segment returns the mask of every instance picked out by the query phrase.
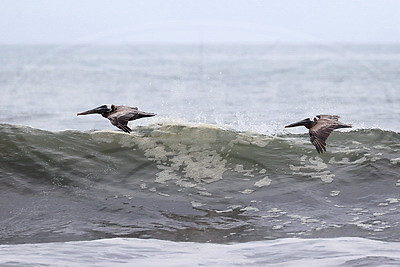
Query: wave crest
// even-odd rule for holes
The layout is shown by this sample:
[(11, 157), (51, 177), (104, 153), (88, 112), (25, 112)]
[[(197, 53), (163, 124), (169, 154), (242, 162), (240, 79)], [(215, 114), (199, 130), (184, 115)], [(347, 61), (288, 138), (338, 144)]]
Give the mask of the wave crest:
[(153, 175), (155, 183), (168, 183), (172, 182), (181, 187), (197, 187), (222, 180), (225, 175), (232, 176), (250, 177), (254, 184), (270, 185), (261, 181), (269, 181), (273, 176), (286, 175), (302, 176), (318, 178), (325, 182), (332, 182), (335, 176), (333, 172), (334, 168), (346, 165), (361, 166), (367, 164), (376, 164), (381, 161), (389, 166), (398, 164), (400, 137), (398, 133), (376, 129), (364, 130), (357, 130), (349, 132), (334, 132), (328, 140), (328, 152), (318, 155), (306, 135), (291, 135), (271, 136), (246, 132), (239, 132), (211, 125), (199, 124), (188, 125), (178, 124), (158, 124), (134, 128), (134, 134), (129, 135), (121, 132), (109, 131), (80, 132), (75, 131), (50, 132), (22, 126), (0, 125), (1, 151), (3, 162), (3, 169), (11, 173), (18, 173), (31, 179), (52, 180), (56, 177), (65, 177), (58, 179), (66, 182), (76, 176), (80, 177), (97, 172), (105, 166), (109, 166), (117, 176), (129, 176), (143, 168), (140, 172)]

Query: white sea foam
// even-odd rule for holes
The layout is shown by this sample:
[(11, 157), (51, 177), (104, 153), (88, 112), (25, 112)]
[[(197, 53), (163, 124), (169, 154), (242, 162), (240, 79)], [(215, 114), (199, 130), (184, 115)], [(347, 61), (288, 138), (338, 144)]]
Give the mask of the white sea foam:
[(390, 162), (393, 164), (399, 164), (400, 162), (400, 158), (393, 158), (395, 159), (391, 159)]
[[(361, 238), (343, 237), (345, 238), (295, 239), (283, 239), (242, 243), (224, 244), (177, 242), (149, 239), (133, 239), (120, 238), (89, 241), (67, 242), (12, 245), (0, 245), (0, 266), (37, 266), (41, 265), (58, 266), (182, 266), (263, 266), (269, 265), (280, 266), (302, 266), (375, 265), (400, 265), (399, 249), (400, 251), (400, 243), (377, 241)], [(275, 230), (281, 229), (284, 225), (276, 225)]]
[(270, 180), (267, 176), (265, 177), (260, 180), (256, 182), (255, 182), (254, 186), (260, 187), (269, 186), (271, 183), (272, 182), (271, 179)]
[(325, 163), (323, 161), (320, 157), (315, 157), (315, 159), (311, 157), (308, 159), (309, 165), (306, 160), (308, 156), (304, 156), (300, 158), (300, 164), (302, 165), (289, 165), (289, 167), (293, 172), (293, 174), (298, 175), (315, 178), (319, 178), (322, 182), (329, 183), (333, 182), (333, 178), (336, 176), (327, 169), (328, 165)]

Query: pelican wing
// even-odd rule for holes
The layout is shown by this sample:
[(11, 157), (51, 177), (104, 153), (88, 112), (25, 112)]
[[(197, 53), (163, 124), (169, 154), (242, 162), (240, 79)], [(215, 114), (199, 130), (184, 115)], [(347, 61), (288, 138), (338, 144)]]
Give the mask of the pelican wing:
[(315, 125), (309, 130), (310, 140), (315, 147), (319, 154), (324, 152), (322, 151), (326, 151), (326, 141), (329, 136), (333, 130), (340, 128), (349, 128), (352, 126), (350, 125), (344, 124), (338, 121), (339, 116), (333, 115), (318, 115), (319, 119)]
[(328, 128), (325, 128), (317, 130), (311, 129), (310, 129), (309, 133), (310, 137), (310, 140), (315, 147), (318, 152), (319, 153), (323, 153), (323, 151), (326, 151), (326, 140), (330, 134), (333, 130), (333, 129)]
[(324, 115), (323, 114), (315, 116), (321, 119), (330, 120), (338, 121), (340, 117), (341, 116), (335, 115)]
[(122, 106), (115, 106), (115, 108), (107, 117), (113, 125), (117, 127), (125, 132), (129, 133), (133, 131), (128, 127), (128, 123), (129, 121), (139, 119), (145, 117), (150, 117), (155, 115), (157, 115), (153, 113), (149, 113), (141, 111), (136, 107)]
[(138, 119), (145, 117), (149, 117), (154, 116), (157, 114), (145, 112), (137, 110), (133, 110), (128, 113), (120, 116), (119, 116), (118, 120), (122, 122), (126, 122)]
[(125, 116), (118, 116), (121, 114), (115, 113), (110, 115), (109, 114), (108, 118), (112, 124), (122, 130), (127, 133), (130, 133), (132, 130), (127, 126), (128, 120), (125, 120), (127, 119), (123, 117)]
[(126, 132), (129, 133), (132, 131), (127, 125), (129, 121), (135, 120), (138, 119), (145, 117), (150, 117), (155, 115), (157, 114), (144, 112), (128, 107), (125, 109), (118, 110), (113, 114), (109, 115), (108, 118), (111, 122), (112, 124)]
[(116, 110), (119, 111), (126, 111), (124, 112), (133, 111), (138, 111), (138, 108), (137, 107), (133, 107), (120, 105), (118, 106), (116, 106)]

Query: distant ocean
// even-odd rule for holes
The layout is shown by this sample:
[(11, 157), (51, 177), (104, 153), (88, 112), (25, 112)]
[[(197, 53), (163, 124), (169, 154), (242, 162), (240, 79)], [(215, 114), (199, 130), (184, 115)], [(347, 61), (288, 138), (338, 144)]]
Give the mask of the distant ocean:
[[(80, 45), (0, 46), (0, 266), (94, 266), (143, 265), (184, 266), (192, 265), (227, 266), (237, 265), (330, 266), (400, 265), (400, 45), (210, 45), (131, 45), (109, 46)], [(319, 114), (335, 114), (354, 128), (334, 131), (327, 141), (327, 152), (319, 155), (310, 142), (306, 128), (284, 129), (284, 125)], [(81, 112), (105, 104), (130, 105), (158, 116), (130, 122), (133, 134), (125, 134), (99, 115), (75, 116)]]

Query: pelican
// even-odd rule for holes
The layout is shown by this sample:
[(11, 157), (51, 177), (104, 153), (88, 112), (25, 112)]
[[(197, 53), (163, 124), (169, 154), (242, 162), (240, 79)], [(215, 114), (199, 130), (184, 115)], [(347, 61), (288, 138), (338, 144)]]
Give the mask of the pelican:
[(298, 122), (290, 124), (285, 126), (285, 128), (300, 126), (305, 126), (309, 131), (310, 139), (311, 143), (315, 146), (318, 153), (323, 153), (323, 151), (326, 151), (326, 140), (332, 131), (336, 129), (343, 128), (351, 128), (352, 126), (338, 121), (340, 117), (336, 115), (318, 115), (312, 119), (308, 118)]
[(134, 120), (139, 119), (145, 117), (151, 117), (157, 115), (153, 113), (149, 113), (141, 111), (136, 107), (122, 106), (123, 105), (118, 106), (114, 105), (109, 106), (103, 105), (96, 108), (83, 112), (77, 113), (77, 115), (100, 114), (104, 117), (110, 120), (111, 124), (112, 124), (127, 133), (130, 133), (132, 130), (127, 126), (128, 122)]

